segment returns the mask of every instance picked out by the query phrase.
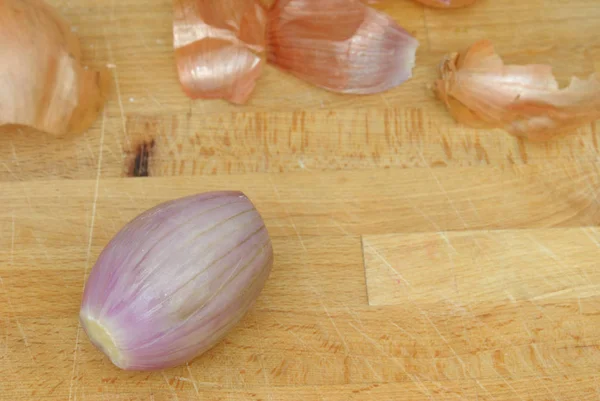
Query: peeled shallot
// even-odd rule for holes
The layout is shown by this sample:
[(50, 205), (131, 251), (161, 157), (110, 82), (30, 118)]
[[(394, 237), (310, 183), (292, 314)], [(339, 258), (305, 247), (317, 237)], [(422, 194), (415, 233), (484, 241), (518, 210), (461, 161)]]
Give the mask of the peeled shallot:
[(81, 52), (78, 40), (62, 17), (51, 7), (41, 0), (1, 0), (0, 8), (0, 125), (23, 125), (54, 134), (76, 133), (86, 130), (95, 120), (105, 101), (108, 81), (108, 70), (94, 71), (81, 65)]
[(114, 365), (125, 370), (155, 370), (184, 364), (216, 345), (242, 318), (253, 305), (263, 288), (270, 273), (273, 261), (272, 243), (262, 218), (252, 203), (243, 193), (235, 191), (200, 193), (160, 204), (144, 212), (125, 225), (106, 246), (98, 258), (86, 283), (80, 311), (81, 324), (92, 343), (108, 357)]
[(411, 76), (419, 43), (412, 35), (402, 28), (389, 16), (367, 6), (361, 0), (278, 0), (269, 11), (268, 20), (268, 61), (286, 71), (307, 82), (335, 92), (357, 94), (371, 94), (385, 91), (407, 81)]
[(435, 91), (457, 121), (475, 127), (493, 127), (502, 128), (512, 134), (535, 140), (545, 140), (562, 133), (571, 132), (581, 126), (600, 119), (600, 82), (597, 74), (593, 74), (586, 79), (572, 78), (567, 88), (560, 88), (552, 72), (552, 67), (545, 65), (505, 65), (488, 40), (481, 40), (462, 52), (446, 55), (440, 66), (441, 78), (435, 82)]

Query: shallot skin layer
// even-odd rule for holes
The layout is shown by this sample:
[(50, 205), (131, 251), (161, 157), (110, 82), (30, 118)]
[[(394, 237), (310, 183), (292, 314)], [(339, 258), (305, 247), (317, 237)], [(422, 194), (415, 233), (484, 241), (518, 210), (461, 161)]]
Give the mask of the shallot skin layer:
[(419, 44), (417, 40), (387, 15), (367, 6), (359, 0), (278, 0), (269, 11), (268, 40), (268, 61), (282, 69), (309, 83), (335, 92), (353, 94), (370, 94), (383, 92), (403, 83), (411, 77)]
[(66, 22), (55, 9), (41, 0), (0, 0), (0, 125), (19, 125), (32, 127), (38, 130), (57, 135), (82, 132), (88, 129), (95, 121), (106, 100), (110, 78), (106, 68), (96, 71), (85, 68), (81, 63), (81, 50), (79, 41)]
[(85, 287), (80, 313), (80, 322), (93, 344), (109, 357), (114, 365), (125, 370), (156, 370), (184, 364), (216, 345), (241, 319), (254, 304), (265, 284), (273, 265), (273, 252), (270, 237), (260, 215), (251, 202), (242, 192), (224, 191), (193, 195), (161, 204), (141, 214), (122, 228), (103, 250), (91, 272)]
[(477, 0), (416, 0), (419, 2), (428, 6), (436, 8), (459, 8), (468, 6), (475, 3)]
[(266, 44), (266, 11), (257, 0), (174, 0), (174, 12), (173, 33), (176, 63), (180, 82), (185, 93), (192, 99), (224, 99), (236, 104), (242, 104), (247, 102), (263, 69)]
[(507, 65), (495, 51), (492, 43), (488, 40), (480, 40), (464, 50), (446, 55), (439, 66), (440, 78), (435, 81), (435, 91), (439, 99), (443, 101), (456, 121), (477, 128), (501, 128), (514, 135), (526, 138), (532, 141), (545, 141), (561, 135), (575, 132), (577, 128), (592, 123), (600, 118), (600, 74), (594, 73), (585, 79), (572, 77), (569, 85), (561, 89), (553, 74), (551, 66), (540, 64), (518, 65)]

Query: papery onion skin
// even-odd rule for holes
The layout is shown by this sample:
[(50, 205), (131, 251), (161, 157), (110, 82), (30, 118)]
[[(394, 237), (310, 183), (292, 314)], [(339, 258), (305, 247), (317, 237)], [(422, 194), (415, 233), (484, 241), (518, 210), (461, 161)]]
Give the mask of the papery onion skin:
[(420, 3), (421, 3), (430, 7), (439, 8), (460, 8), (468, 6), (473, 4), (478, 0), (415, 0)]
[[(427, 6), (435, 8), (460, 8), (468, 6), (473, 4), (478, 0), (414, 0)], [(367, 4), (375, 4), (380, 2), (380, 0), (361, 0)]]
[(469, 126), (479, 128), (501, 128), (514, 135), (524, 137), (533, 141), (543, 141), (565, 133), (574, 132), (576, 128), (600, 119), (600, 82), (598, 74), (593, 74), (584, 80), (574, 77), (568, 87), (561, 89), (552, 73), (552, 67), (545, 65), (505, 65), (500, 57), (496, 54), (491, 41), (481, 40), (462, 52), (445, 55), (440, 66), (440, 78), (435, 83), (435, 91), (439, 99), (443, 101), (455, 120)]
[(174, 0), (174, 14), (173, 31), (175, 55), (179, 79), (185, 93), (192, 99), (224, 99), (236, 104), (243, 104), (248, 101), (262, 72), (265, 60), (266, 36), (266, 10), (257, 0)]
[(272, 268), (273, 252), (270, 238), (261, 216), (251, 202), (242, 192), (224, 191), (193, 195), (161, 204), (139, 215), (119, 231), (101, 253), (86, 283), (80, 313), (80, 321), (89, 338), (118, 367), (125, 370), (155, 370), (184, 364), (216, 345), (241, 319), (253, 305), (263, 288)]
[(352, 94), (370, 94), (384, 92), (403, 83), (411, 77), (419, 44), (417, 40), (387, 15), (367, 6), (358, 0), (278, 0), (269, 11), (268, 38), (268, 61), (286, 71), (307, 82), (334, 92)]
[(94, 123), (106, 99), (109, 80), (108, 70), (92, 71), (81, 66), (81, 52), (78, 40), (62, 17), (52, 7), (40, 0), (1, 0), (0, 6), (0, 89), (0, 125), (24, 125), (49, 133), (58, 135), (84, 132)]

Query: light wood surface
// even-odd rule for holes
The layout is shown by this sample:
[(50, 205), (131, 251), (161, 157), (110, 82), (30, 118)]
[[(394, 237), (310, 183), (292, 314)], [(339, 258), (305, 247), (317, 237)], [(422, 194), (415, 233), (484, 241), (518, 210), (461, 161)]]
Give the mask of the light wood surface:
[[(376, 4), (417, 36), (421, 43), (413, 80), (387, 93), (363, 97), (341, 96), (313, 88), (269, 66), (248, 106), (236, 107), (220, 101), (189, 101), (179, 89), (171, 49), (171, 3), (167, 1), (52, 0), (80, 35), (88, 65), (110, 65), (114, 87), (103, 114), (90, 131), (78, 136), (58, 138), (25, 129), (0, 128), (0, 400), (52, 400), (368, 401), (477, 400), (493, 401), (600, 400), (600, 230), (600, 171), (598, 146), (600, 122), (549, 143), (532, 144), (495, 130), (477, 131), (457, 126), (428, 90), (442, 54), (490, 37), (508, 62), (552, 62), (560, 80), (600, 70), (600, 7), (597, 0), (482, 0), (472, 8), (450, 11), (426, 9), (409, 0), (385, 0)], [(91, 345), (76, 321), (83, 285), (101, 249), (126, 222), (149, 207), (172, 198), (215, 189), (242, 189), (255, 203), (271, 232), (275, 254), (274, 270), (255, 308), (219, 346), (184, 366), (153, 373), (121, 372)]]

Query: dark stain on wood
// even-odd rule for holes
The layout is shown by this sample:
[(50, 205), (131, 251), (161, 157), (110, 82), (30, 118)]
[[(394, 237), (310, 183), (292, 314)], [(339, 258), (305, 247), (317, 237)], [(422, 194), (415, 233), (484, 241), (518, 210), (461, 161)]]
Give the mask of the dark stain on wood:
[(160, 162), (165, 155), (160, 152), (163, 148), (160, 144), (173, 144), (166, 147), (171, 153), (170, 159), (179, 160), (173, 153), (178, 155), (184, 151), (183, 140), (178, 137), (178, 129), (179, 123), (176, 116), (161, 116), (131, 115), (127, 117), (126, 126), (127, 135), (123, 140), (123, 150), (126, 157), (123, 164), (123, 175), (130, 177), (148, 177), (152, 175), (164, 175), (168, 168), (166, 162)]
[(154, 140), (150, 140), (150, 141), (139, 144), (136, 151), (135, 156), (131, 170), (131, 177), (149, 177), (149, 167), (153, 149), (155, 144)]

